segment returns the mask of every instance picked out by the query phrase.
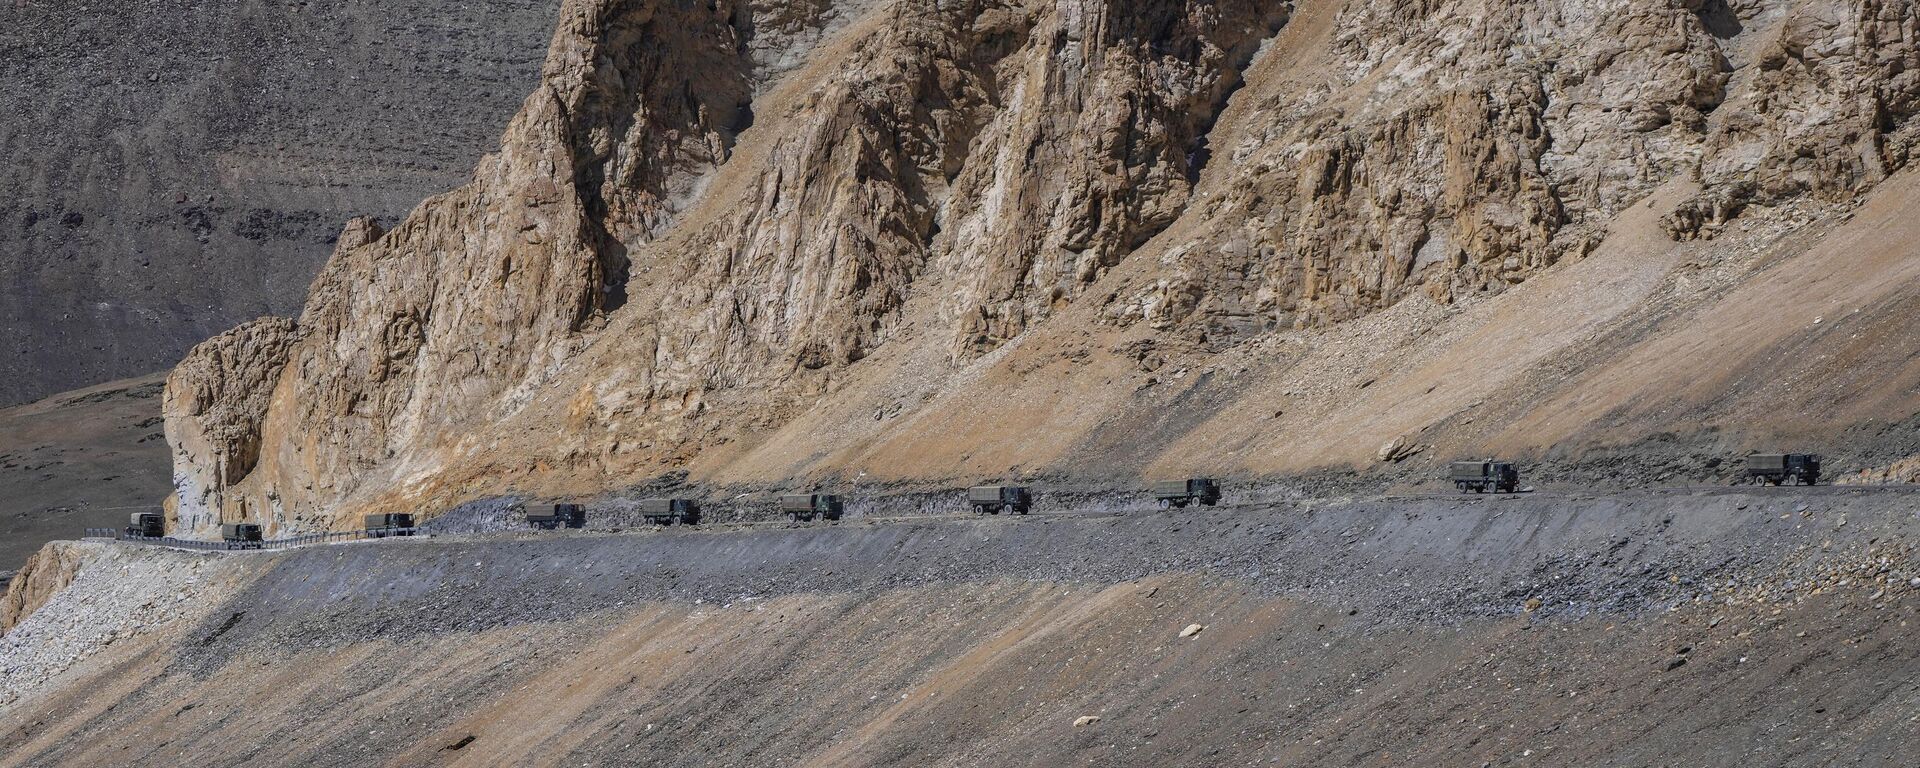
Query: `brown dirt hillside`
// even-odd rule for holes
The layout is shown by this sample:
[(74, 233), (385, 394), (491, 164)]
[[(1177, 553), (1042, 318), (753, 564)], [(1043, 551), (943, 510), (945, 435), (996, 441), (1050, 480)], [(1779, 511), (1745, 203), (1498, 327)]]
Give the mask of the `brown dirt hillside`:
[(349, 526), (359, 511), (400, 507), (433, 511), (487, 495), (593, 495), (681, 472), (719, 498), (732, 486), (870, 481), (923, 490), (1002, 476), (1128, 486), (1148, 475), (1193, 471), (1273, 479), (1340, 476), (1373, 487), (1426, 477), (1438, 461), (1501, 452), (1543, 479), (1727, 481), (1742, 451), (1789, 446), (1828, 453), (1843, 472), (1891, 466), (1920, 453), (1913, 302), (1910, 156), (1920, 138), (1920, 11), (1887, 0), (1709, 3), (1490, 2), (1112, 3), (677, 3), (575, 0), (565, 7), (539, 85), (467, 186), (428, 200), (395, 227), (351, 222), (298, 319), (263, 319), (204, 343), (170, 377), (166, 407), (182, 529), (203, 534), (220, 520), (257, 519), (276, 531)]
[(16, 571), (46, 541), (75, 538), (87, 527), (124, 527), (131, 511), (158, 511), (170, 480), (160, 409), (163, 377), (154, 376), (104, 384), (0, 411), (0, 572)]

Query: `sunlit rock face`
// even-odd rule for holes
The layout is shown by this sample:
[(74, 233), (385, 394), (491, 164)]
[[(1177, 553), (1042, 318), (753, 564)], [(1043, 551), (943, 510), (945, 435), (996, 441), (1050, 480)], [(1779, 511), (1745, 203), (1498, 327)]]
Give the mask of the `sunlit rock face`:
[[(198, 531), (229, 515), (296, 530), (334, 527), (383, 504), (440, 504), (549, 483), (580, 491), (623, 484), (768, 437), (829, 400), (849, 410), (904, 371), (939, 380), (913, 395), (866, 403), (877, 421), (962, 386), (1000, 351), (1061, 325), (1143, 344), (1215, 349), (1364, 318), (1412, 298), (1441, 304), (1505, 290), (1592, 252), (1617, 217), (1665, 184), (1689, 187), (1659, 218), (1668, 239), (1712, 238), (1747, 206), (1858, 198), (1905, 164), (1920, 133), (1920, 35), (1912, 3), (1877, 0), (1794, 3), (1753, 0), (1308, 2), (709, 2), (577, 0), (564, 6), (541, 83), (467, 186), (426, 201), (389, 231), (351, 224), (296, 321), (258, 321), (196, 349), (170, 382), (167, 410), (181, 522)], [(844, 441), (837, 471), (859, 472), (863, 454)], [(1062, 347), (1060, 358), (1084, 363), (1088, 350)], [(902, 430), (951, 428), (902, 420)]]

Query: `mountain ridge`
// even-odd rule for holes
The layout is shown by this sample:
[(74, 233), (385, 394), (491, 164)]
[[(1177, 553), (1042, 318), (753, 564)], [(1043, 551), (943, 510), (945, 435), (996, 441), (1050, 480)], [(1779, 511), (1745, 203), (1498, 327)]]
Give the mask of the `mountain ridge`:
[[(1846, 219), (1859, 203), (1883, 198), (1876, 225), (1896, 226), (1909, 184), (1881, 188), (1907, 162), (1920, 103), (1914, 9), (1885, 2), (1612, 4), (1572, 0), (1501, 11), (1488, 2), (1147, 5), (898, 2), (796, 16), (787, 3), (664, 4), (569, 2), (538, 88), (468, 186), (430, 200), (390, 231), (353, 223), (291, 331), (252, 326), (202, 345), (170, 379), (167, 410), (183, 529), (204, 532), (228, 517), (293, 530), (351, 524), (358, 509), (442, 507), (504, 491), (601, 490), (683, 468), (703, 483), (879, 474), (900, 480), (1055, 472), (1097, 476), (1116, 447), (1091, 436), (1164, 408), (1159, 391), (1187, 390), (1177, 423), (1217, 422), (1235, 395), (1167, 384), (1155, 371), (1235, 358), (1236, 374), (1202, 379), (1250, 394), (1230, 411), (1235, 446), (1201, 443), (1180, 464), (1260, 474), (1367, 465), (1374, 446), (1394, 440), (1464, 451), (1566, 452), (1619, 417), (1633, 439), (1667, 431), (1652, 414), (1575, 407), (1582, 394), (1564, 388), (1554, 411), (1583, 414), (1529, 439), (1493, 433), (1483, 445), (1421, 432), (1480, 433), (1417, 399), (1456, 378), (1485, 399), (1553, 364), (1605, 378), (1613, 360), (1578, 361), (1585, 334), (1612, 334), (1626, 362), (1701, 335), (1672, 321), (1717, 301), (1765, 298), (1756, 254), (1839, 272), (1847, 255), (1811, 233), (1891, 245)], [(1477, 361), (1379, 388), (1340, 359), (1396, 365), (1380, 348), (1337, 349), (1328, 341), (1376, 327), (1375, 343), (1410, 354), (1429, 328), (1471, 332), (1460, 311), (1485, 302), (1561, 330), (1489, 349)], [(1801, 425), (1733, 424), (1725, 392), (1695, 391), (1696, 440), (1730, 453), (1781, 438), (1822, 441), (1865, 420), (1899, 424), (1916, 412), (1914, 395), (1895, 386), (1869, 408), (1823, 416), (1799, 393), (1774, 407), (1800, 412)], [(1815, 284), (1832, 296), (1880, 302), (1847, 325), (1878, 324), (1891, 347), (1855, 349), (1867, 371), (1896, 372), (1913, 339), (1883, 322), (1915, 287), (1896, 246), (1879, 254), (1893, 281)], [(1542, 276), (1609, 272), (1642, 297), (1610, 308), (1615, 325), (1502, 298)], [(232, 404), (198, 361), (282, 348), (240, 375), (274, 383), (270, 401)], [(1732, 328), (1696, 358), (1714, 366), (1751, 365)], [(1294, 399), (1312, 413), (1369, 413), (1350, 430), (1285, 417)], [(1322, 449), (1259, 459), (1233, 453), (1304, 440)], [(1291, 362), (1300, 387), (1275, 393), (1257, 381)], [(1529, 400), (1502, 421), (1551, 423)], [(1868, 449), (1883, 464), (1901, 459), (1892, 438)], [(847, 412), (872, 413), (882, 429), (855, 429)], [(1565, 298), (1605, 296), (1567, 278)], [(1801, 345), (1776, 327), (1755, 338)]]

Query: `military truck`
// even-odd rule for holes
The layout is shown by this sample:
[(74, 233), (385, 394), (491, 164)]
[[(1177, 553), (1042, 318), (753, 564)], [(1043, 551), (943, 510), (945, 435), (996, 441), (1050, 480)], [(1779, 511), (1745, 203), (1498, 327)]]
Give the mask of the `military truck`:
[(1218, 482), (1209, 478), (1191, 478), (1180, 480), (1159, 481), (1152, 484), (1151, 490), (1162, 509), (1170, 507), (1183, 508), (1192, 503), (1199, 503), (1208, 506), (1215, 506), (1221, 498)]
[(247, 523), (233, 523), (221, 525), (222, 537), (228, 549), (258, 549), (262, 548), (263, 534), (262, 528), (259, 524)]
[(137, 537), (154, 538), (160, 538), (165, 536), (165, 526), (164, 517), (161, 513), (144, 512), (131, 514), (130, 523), (126, 530), (128, 535)]
[(1766, 485), (1778, 486), (1784, 484), (1804, 484), (1810, 486), (1817, 484), (1821, 469), (1821, 457), (1810, 454), (1754, 454), (1746, 457), (1746, 475), (1754, 482)]
[(411, 536), (415, 527), (414, 516), (410, 513), (382, 513), (365, 515), (363, 519), (365, 532), (371, 538), (383, 538), (391, 536)]
[(843, 512), (842, 502), (839, 496), (827, 494), (791, 494), (780, 497), (780, 510), (793, 522), (811, 521), (817, 517), (829, 521), (841, 519)]
[(640, 504), (641, 514), (647, 523), (655, 525), (672, 525), (677, 523), (694, 524), (699, 520), (699, 507), (693, 500), (676, 498), (644, 499)]
[(998, 514), (1004, 510), (1014, 514), (1027, 515), (1031, 508), (1031, 496), (1027, 488), (1020, 486), (989, 485), (971, 487), (968, 491), (968, 501), (975, 514)]
[(584, 528), (586, 520), (585, 508), (578, 504), (553, 504), (548, 513), (539, 513), (529, 510), (527, 514), (527, 520), (532, 527), (543, 530), (553, 530), (563, 528), (579, 529)]
[(1457, 461), (1450, 464), (1450, 478), (1461, 492), (1485, 493), (1516, 492), (1518, 485), (1518, 471), (1512, 463), (1488, 460), (1484, 461)]

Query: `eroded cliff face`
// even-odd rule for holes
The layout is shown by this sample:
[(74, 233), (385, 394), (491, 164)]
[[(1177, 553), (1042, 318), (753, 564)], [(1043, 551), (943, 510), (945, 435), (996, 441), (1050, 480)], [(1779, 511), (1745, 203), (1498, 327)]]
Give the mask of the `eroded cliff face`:
[[(1915, 140), (1920, 34), (1912, 4), (1892, 1), (1218, 2), (679, 2), (577, 0), (564, 7), (542, 83), (467, 187), (428, 201), (389, 233), (352, 225), (297, 322), (250, 326), (198, 350), (169, 383), (168, 414), (182, 521), (209, 525), (223, 506), (282, 527), (327, 527), (371, 506), (445, 503), (527, 487), (590, 491), (759, 445), (817, 414), (874, 409), (876, 421), (980, 384), (1009, 346), (1050, 346), (1088, 387), (1125, 387), (1099, 359), (1155, 368), (1163, 350), (1219, 350), (1373, 315), (1412, 299), (1443, 305), (1504, 290), (1593, 251), (1627, 210), (1663, 187), (1688, 189), (1655, 213), (1671, 238), (1711, 238), (1745, 207), (1854, 200), (1906, 164)], [(859, 473), (867, 434), (800, 441), (815, 472)], [(968, 427), (903, 421), (893, 431)]]
[(174, 453), (174, 492), (169, 511), (178, 524), (178, 530), (204, 532), (220, 525), (224, 514), (232, 514), (235, 522), (245, 518), (246, 509), (228, 509), (226, 490), (249, 475), (259, 462), (263, 443), (262, 426), (271, 404), (271, 397), (299, 333), (293, 321), (282, 318), (262, 318), (197, 345), (167, 378), (162, 402), (166, 438)]

